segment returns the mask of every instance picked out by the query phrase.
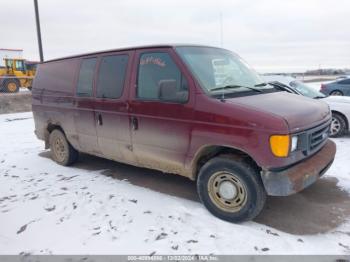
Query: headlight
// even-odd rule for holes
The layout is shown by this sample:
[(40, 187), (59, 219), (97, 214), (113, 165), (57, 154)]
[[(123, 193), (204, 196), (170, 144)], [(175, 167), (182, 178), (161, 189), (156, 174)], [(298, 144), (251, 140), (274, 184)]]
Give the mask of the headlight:
[(293, 152), (297, 150), (298, 142), (298, 136), (293, 136), (291, 139), (291, 152)]
[(287, 157), (289, 153), (290, 145), (290, 136), (288, 135), (274, 135), (270, 137), (270, 147), (273, 154), (278, 157)]

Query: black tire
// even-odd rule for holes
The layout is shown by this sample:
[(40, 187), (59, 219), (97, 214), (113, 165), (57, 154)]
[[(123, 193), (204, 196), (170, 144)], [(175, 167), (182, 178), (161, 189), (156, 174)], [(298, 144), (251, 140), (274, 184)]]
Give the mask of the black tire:
[(78, 158), (79, 154), (77, 150), (73, 148), (67, 140), (66, 137), (62, 131), (58, 129), (56, 129), (51, 132), (49, 137), (49, 141), (51, 152), (51, 156), (53, 160), (59, 164), (64, 166), (68, 166), (72, 164), (78, 160)]
[[(255, 165), (241, 158), (230, 155), (221, 155), (210, 160), (200, 169), (197, 181), (197, 191), (202, 202), (205, 206), (214, 216), (227, 221), (236, 223), (253, 219), (260, 213), (264, 206), (266, 199), (266, 193), (258, 170)], [(230, 211), (231, 206), (227, 208), (225, 207), (219, 207), (219, 202), (212, 199), (219, 198), (219, 193), (214, 194), (212, 189), (210, 190), (212, 182), (210, 182), (214, 176), (217, 177), (220, 172), (234, 174), (236, 180), (237, 178), (246, 192), (245, 202), (231, 210)], [(240, 188), (240, 190), (236, 191), (236, 196), (230, 200), (233, 204), (237, 203), (236, 198), (242, 187), (236, 187), (236, 189)], [(221, 201), (225, 200), (226, 199), (222, 197)], [(220, 179), (223, 179), (221, 175), (219, 175)]]
[(333, 96), (343, 96), (344, 95), (342, 91), (338, 90), (334, 90), (330, 92), (330, 95)]
[(346, 130), (346, 122), (345, 118), (341, 115), (335, 112), (332, 112), (332, 117), (331, 132), (330, 137), (334, 137), (334, 138), (343, 136)]
[(5, 80), (3, 84), (3, 89), (2, 87), (3, 92), (10, 93), (15, 93), (19, 92), (20, 84), (18, 80), (16, 79), (7, 79), (9, 80)]

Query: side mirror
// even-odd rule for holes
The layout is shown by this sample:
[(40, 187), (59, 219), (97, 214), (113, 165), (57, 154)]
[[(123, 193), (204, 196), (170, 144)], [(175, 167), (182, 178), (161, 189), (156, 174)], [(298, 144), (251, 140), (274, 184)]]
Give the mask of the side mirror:
[(159, 97), (161, 100), (175, 102), (186, 102), (188, 98), (188, 92), (187, 90), (183, 91), (178, 91), (177, 88), (177, 81), (174, 79), (168, 79), (166, 80), (160, 80), (159, 83)]

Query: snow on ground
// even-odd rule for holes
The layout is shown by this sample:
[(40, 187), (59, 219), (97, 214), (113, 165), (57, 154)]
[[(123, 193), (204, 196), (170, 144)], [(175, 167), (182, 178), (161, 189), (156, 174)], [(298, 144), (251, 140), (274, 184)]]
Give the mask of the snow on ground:
[[(305, 235), (297, 235), (289, 234), (256, 222), (247, 222), (240, 224), (234, 224), (222, 221), (212, 216), (200, 203), (162, 193), (102, 174), (104, 170), (91, 170), (74, 167), (61, 167), (46, 157), (47, 153), (43, 148), (43, 142), (36, 139), (33, 133), (34, 125), (31, 113), (0, 115), (0, 254), (17, 254), (21, 253), (40, 254), (150, 254), (154, 252), (158, 254), (331, 254), (350, 254), (350, 223), (349, 219), (336, 228), (324, 233)], [(334, 164), (326, 175), (338, 178), (338, 185), (350, 193), (350, 173), (349, 169), (350, 151), (350, 137), (335, 140), (338, 146), (338, 153)]]

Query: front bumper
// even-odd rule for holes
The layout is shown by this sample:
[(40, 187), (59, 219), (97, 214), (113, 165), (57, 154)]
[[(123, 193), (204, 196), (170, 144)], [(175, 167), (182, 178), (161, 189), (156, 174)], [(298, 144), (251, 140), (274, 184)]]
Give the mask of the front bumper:
[(272, 171), (266, 170), (261, 173), (262, 180), (266, 191), (268, 195), (275, 196), (287, 196), (298, 192), (309, 186), (314, 183), (317, 179), (325, 173), (331, 165), (334, 159), (336, 151), (336, 146), (334, 142), (329, 139), (326, 144), (317, 153), (303, 161), (286, 169), (279, 171)]

